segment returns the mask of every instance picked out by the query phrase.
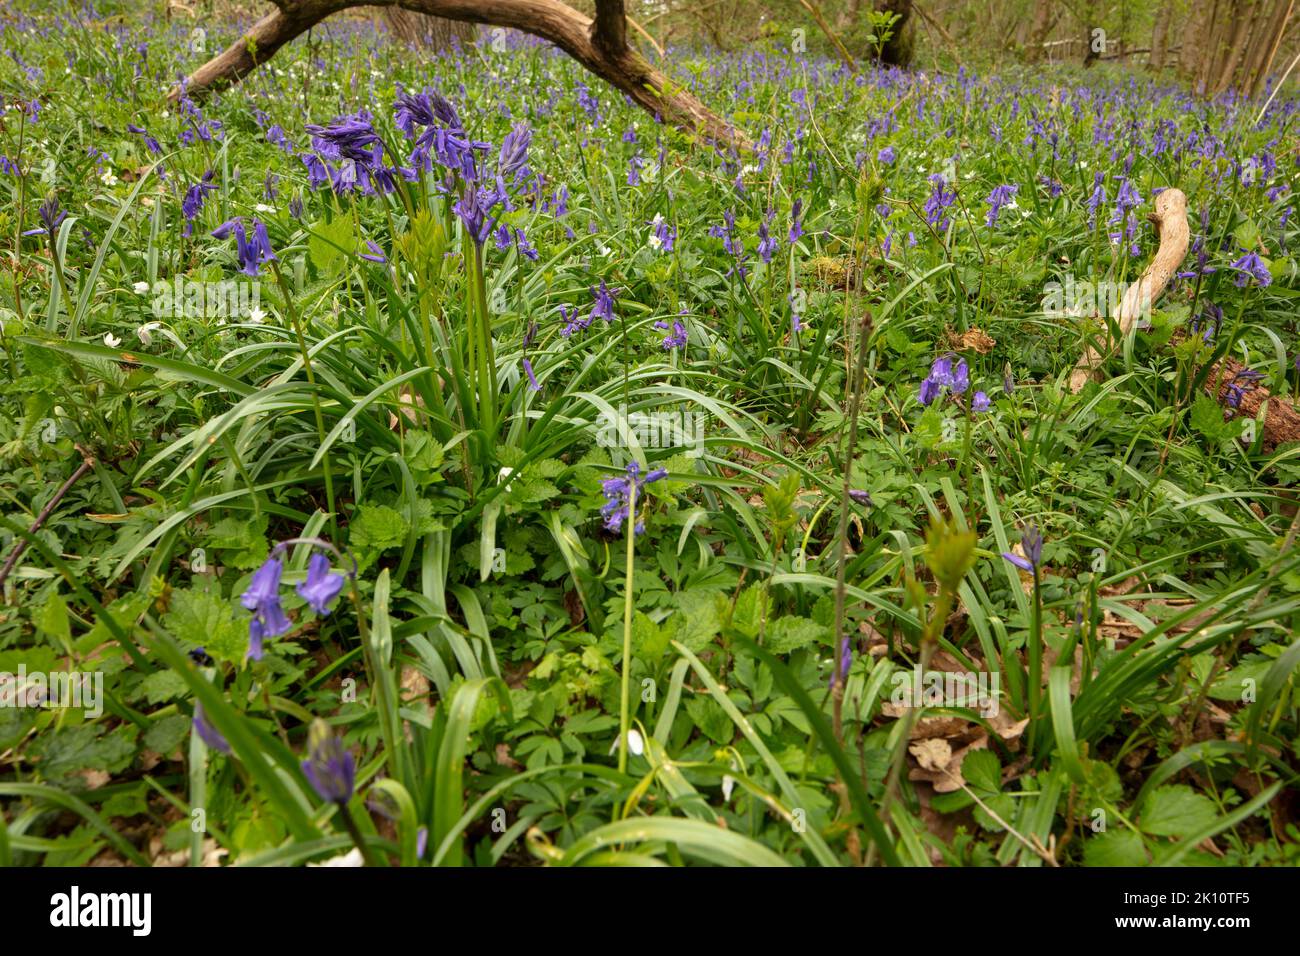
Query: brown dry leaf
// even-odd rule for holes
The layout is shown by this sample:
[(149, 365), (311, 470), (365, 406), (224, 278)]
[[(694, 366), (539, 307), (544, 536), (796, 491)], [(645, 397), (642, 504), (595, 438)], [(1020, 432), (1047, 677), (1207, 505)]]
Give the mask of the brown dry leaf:
[(430, 693), (430, 685), (428, 680), (419, 670), (414, 667), (407, 666), (402, 669), (400, 683), (403, 701), (408, 702), (423, 700), (427, 699)]
[[(410, 386), (406, 385), (399, 389), (398, 403), (401, 414), (411, 425), (418, 425), (419, 418), (415, 409), (426, 407), (423, 399), (416, 395)], [(401, 425), (401, 421), (396, 413), (389, 412), (389, 424), (390, 430), (398, 430)], [(439, 385), (442, 385), (441, 377), (439, 377)]]
[(916, 758), (917, 762), (922, 769), (928, 771), (936, 771), (946, 768), (953, 759), (953, 750), (946, 740), (939, 738), (930, 738), (909, 745), (909, 753)]
[(916, 752), (917, 744), (908, 748), (917, 758), (918, 766), (909, 769), (909, 780), (930, 782), (937, 793), (949, 793), (961, 789), (966, 783), (961, 774), (961, 767), (966, 755), (975, 750), (983, 750), (988, 748), (988, 736), (984, 734), (963, 748), (951, 754), (950, 758), (941, 765), (929, 767)]
[(112, 780), (111, 775), (105, 771), (97, 769), (84, 769), (77, 772), (82, 777), (85, 782), (87, 789), (94, 790), (104, 786)]
[(973, 351), (982, 356), (991, 353), (996, 345), (996, 341), (982, 329), (973, 327), (960, 334), (949, 331), (948, 336), (948, 341), (953, 350), (964, 351)]
[(508, 745), (504, 743), (497, 743), (495, 750), (495, 759), (497, 764), (513, 770), (521, 769), (523, 765), (512, 757)]

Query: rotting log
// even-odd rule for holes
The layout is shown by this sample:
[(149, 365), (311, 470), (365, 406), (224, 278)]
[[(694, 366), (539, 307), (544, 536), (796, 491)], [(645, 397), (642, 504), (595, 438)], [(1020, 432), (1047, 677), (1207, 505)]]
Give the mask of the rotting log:
[[(362, 6), (398, 6), (411, 11), (457, 21), (516, 29), (550, 41), (594, 74), (626, 94), (641, 107), (665, 121), (721, 145), (748, 148), (750, 140), (674, 80), (652, 66), (627, 42), (624, 0), (597, 0), (595, 19), (590, 19), (559, 0), (367, 0), (272, 0), (277, 8), (253, 24), (236, 42), (193, 72), (184, 83), (184, 92), (193, 98), (236, 82), (267, 61), (287, 43), (331, 15), (350, 8)], [(172, 99), (180, 97), (182, 86), (171, 90)]]

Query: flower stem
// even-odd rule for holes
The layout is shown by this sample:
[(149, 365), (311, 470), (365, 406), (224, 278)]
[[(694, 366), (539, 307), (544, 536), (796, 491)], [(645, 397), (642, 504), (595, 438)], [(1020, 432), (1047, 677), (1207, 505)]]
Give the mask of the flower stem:
[(626, 773), (630, 716), (630, 677), (633, 598), (635, 527), (636, 523), (635, 511), (637, 490), (635, 478), (629, 481), (625, 584), (625, 597), (623, 631), (623, 654), (621, 664), (621, 691), (619, 753), (618, 770)]

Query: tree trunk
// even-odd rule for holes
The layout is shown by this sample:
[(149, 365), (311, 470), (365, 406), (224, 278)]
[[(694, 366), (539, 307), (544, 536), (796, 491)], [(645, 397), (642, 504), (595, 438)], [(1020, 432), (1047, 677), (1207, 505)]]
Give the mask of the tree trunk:
[(1253, 98), (1259, 95), (1270, 71), (1282, 40), (1295, 9), (1295, 0), (1275, 0), (1276, 4), (1273, 16), (1267, 29), (1259, 32), (1257, 44), (1243, 70), (1241, 89)]
[(1150, 68), (1157, 72), (1164, 70), (1167, 54), (1169, 28), (1173, 12), (1173, 0), (1162, 0), (1156, 11), (1152, 34), (1150, 61)]
[(1234, 21), (1230, 31), (1225, 31), (1228, 41), (1224, 57), (1218, 65), (1213, 84), (1210, 88), (1212, 96), (1217, 96), (1232, 86), (1240, 60), (1245, 49), (1258, 6), (1253, 0), (1246, 0), (1237, 4), (1237, 8), (1234, 12)]
[(398, 6), (384, 7), (382, 17), (391, 35), (399, 41), (410, 47), (421, 47), (437, 51), (453, 48), (453, 40), (463, 45), (472, 41), (476, 33), (474, 25), (413, 12)]
[[(668, 122), (717, 143), (744, 149), (752, 146), (747, 136), (710, 110), (678, 82), (655, 69), (636, 51), (614, 37), (625, 37), (623, 0), (597, 0), (597, 16), (594, 21), (558, 0), (393, 0), (371, 6), (400, 6), (413, 11), (473, 24), (487, 24), (522, 30), (552, 42), (594, 74), (619, 89), (642, 108)], [(174, 100), (184, 91), (193, 97), (237, 81), (266, 61), (283, 46), (333, 13), (363, 5), (355, 0), (274, 0), (278, 9), (256, 22), (242, 38), (191, 74), (183, 86), (174, 87), (170, 95)]]
[(1044, 55), (1043, 45), (1046, 41), (1056, 21), (1058, 12), (1056, 5), (1052, 0), (1036, 0), (1033, 19), (1025, 48), (1026, 59), (1031, 63), (1040, 61)]
[(883, 64), (894, 66), (906, 66), (910, 63), (912, 54), (912, 37), (907, 29), (911, 13), (911, 0), (876, 0), (874, 9), (878, 12), (885, 12), (898, 15), (893, 25), (891, 38), (882, 46), (880, 59)]

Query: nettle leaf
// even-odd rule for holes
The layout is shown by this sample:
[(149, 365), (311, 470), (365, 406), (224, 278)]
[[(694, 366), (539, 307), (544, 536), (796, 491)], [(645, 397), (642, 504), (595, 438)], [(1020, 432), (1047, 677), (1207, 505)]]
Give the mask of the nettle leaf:
[(1140, 835), (1128, 829), (1116, 829), (1087, 837), (1084, 846), (1084, 862), (1088, 867), (1117, 867), (1146, 866), (1150, 860)]
[(355, 549), (380, 551), (399, 546), (404, 543), (410, 527), (405, 517), (396, 509), (387, 505), (372, 505), (364, 504), (357, 507), (349, 524), (350, 542)]
[(686, 709), (693, 722), (703, 733), (718, 744), (727, 744), (734, 738), (735, 728), (730, 719), (720, 705), (710, 697), (697, 697), (686, 701)]
[(171, 755), (188, 735), (191, 723), (190, 719), (180, 714), (173, 714), (154, 722), (145, 733), (143, 739), (144, 746), (165, 756)]
[(1190, 787), (1182, 784), (1161, 787), (1152, 792), (1143, 803), (1139, 817), (1139, 826), (1143, 832), (1154, 836), (1184, 837), (1213, 823), (1218, 814), (1215, 804), (1206, 796), (1195, 791)]
[(146, 699), (149, 704), (156, 705), (174, 700), (185, 695), (187, 691), (187, 684), (182, 676), (173, 671), (159, 670), (144, 678), (135, 692), (131, 696), (132, 700)]
[(124, 632), (130, 634), (148, 607), (152, 599), (148, 593), (133, 592), (114, 601), (105, 608), (105, 614), (97, 616), (95, 623), (92, 628), (75, 641), (76, 650), (83, 655), (115, 640), (113, 633), (104, 618), (109, 617)]
[(247, 621), (236, 615), (233, 602), (211, 592), (187, 589), (172, 591), (169, 611), (163, 616), (162, 623), (188, 650), (201, 645), (214, 660), (237, 664), (242, 661), (248, 646)]
[(357, 240), (354, 225), (350, 217), (340, 216), (332, 221), (319, 220), (311, 226), (311, 234), (308, 240), (308, 251), (312, 264), (321, 272), (331, 272), (340, 267), (355, 248)]
[(787, 654), (793, 651), (828, 639), (830, 632), (828, 628), (810, 619), (796, 616), (784, 616), (769, 623), (764, 641), (765, 648), (774, 653)]
[(917, 443), (922, 449), (931, 450), (939, 446), (944, 441), (943, 416), (935, 403), (925, 409), (911, 435), (911, 439)]
[(660, 659), (667, 650), (671, 636), (643, 612), (637, 610), (633, 618), (632, 637), (636, 655), (646, 662), (654, 662)]
[[(765, 590), (760, 585), (754, 585), (741, 592), (735, 602), (734, 608), (730, 608), (729, 625), (742, 635), (751, 639), (757, 637), (764, 617), (768, 602)], [(728, 602), (725, 595), (719, 595), (718, 600), (725, 608)]]
[(111, 733), (101, 735), (103, 731), (103, 724), (83, 724), (78, 726), (44, 734), (38, 737), (33, 747), (33, 755), (38, 757), (41, 775), (50, 780), (61, 780), (81, 769), (94, 769), (115, 773), (125, 769), (133, 759), (136, 749), (133, 734), (135, 730), (134, 725), (124, 724)]
[(66, 601), (57, 591), (52, 590), (36, 620), (38, 628), (42, 632), (61, 648), (65, 648), (70, 644), (71, 630)]
[(1190, 412), (1189, 421), (1191, 427), (1211, 441), (1220, 441), (1228, 434), (1229, 425), (1224, 420), (1222, 407), (1213, 399), (1201, 393), (1195, 400)]
[(445, 453), (443, 446), (427, 431), (413, 429), (406, 432), (404, 457), (415, 479), (425, 484), (438, 473), (444, 461)]
[(695, 653), (708, 646), (718, 634), (721, 628), (721, 620), (715, 598), (715, 593), (711, 591), (693, 590), (678, 593), (675, 598), (678, 611), (669, 619), (672, 629), (670, 635)]

